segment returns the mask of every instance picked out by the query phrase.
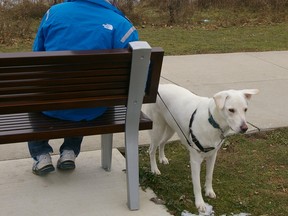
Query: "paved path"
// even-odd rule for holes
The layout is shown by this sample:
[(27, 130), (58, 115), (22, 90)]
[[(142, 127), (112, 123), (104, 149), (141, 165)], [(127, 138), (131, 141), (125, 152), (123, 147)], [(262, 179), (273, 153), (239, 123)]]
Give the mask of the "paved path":
[(222, 90), (231, 89), (258, 88), (261, 92), (257, 95), (252, 97), (247, 116), (248, 121), (260, 129), (268, 129), (288, 126), (288, 50), (281, 52), (247, 53), (219, 54), (198, 55), (184, 56), (169, 56), (165, 58), (162, 75), (162, 82), (173, 82), (190, 90), (199, 95), (212, 97), (214, 93)]

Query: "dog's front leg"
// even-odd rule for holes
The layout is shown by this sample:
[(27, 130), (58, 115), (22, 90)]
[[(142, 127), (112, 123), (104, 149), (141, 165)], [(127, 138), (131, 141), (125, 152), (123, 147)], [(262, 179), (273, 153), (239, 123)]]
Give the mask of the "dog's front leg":
[(213, 189), (212, 183), (213, 177), (214, 167), (216, 159), (217, 153), (216, 149), (215, 152), (215, 153), (211, 155), (211, 156), (206, 159), (206, 174), (205, 191), (205, 196), (207, 196), (211, 198), (216, 198), (216, 195)]
[(150, 146), (149, 150), (150, 160), (151, 172), (155, 174), (159, 175), (161, 174), (160, 170), (159, 170), (157, 165), (156, 158), (157, 145), (153, 143), (151, 143)]
[(199, 154), (194, 152), (191, 152), (190, 150), (190, 160), (192, 179), (193, 187), (195, 199), (195, 204), (199, 211), (201, 212), (205, 212), (206, 208), (206, 206), (202, 196), (201, 189), (200, 175), (201, 169), (201, 164), (203, 160)]

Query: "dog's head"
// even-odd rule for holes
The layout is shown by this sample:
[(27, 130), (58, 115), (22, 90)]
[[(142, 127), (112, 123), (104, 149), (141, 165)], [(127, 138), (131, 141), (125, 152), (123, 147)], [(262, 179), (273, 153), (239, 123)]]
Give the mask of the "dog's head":
[(232, 130), (238, 133), (244, 133), (246, 132), (248, 128), (246, 120), (246, 114), (248, 107), (248, 101), (251, 97), (253, 95), (258, 93), (260, 91), (257, 89), (245, 89), (243, 90), (234, 90), (222, 91), (214, 95), (213, 98), (215, 102), (217, 108), (220, 114), (225, 121)]

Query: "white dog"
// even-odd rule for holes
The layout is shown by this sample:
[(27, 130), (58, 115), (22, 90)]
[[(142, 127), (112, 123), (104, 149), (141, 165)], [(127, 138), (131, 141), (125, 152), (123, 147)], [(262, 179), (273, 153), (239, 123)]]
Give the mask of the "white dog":
[(225, 137), (230, 129), (237, 133), (245, 133), (248, 128), (245, 116), (247, 109), (247, 101), (255, 94), (259, 92), (257, 89), (233, 90), (223, 91), (215, 94), (213, 98), (202, 97), (198, 96), (183, 88), (172, 84), (159, 85), (158, 95), (156, 103), (145, 107), (145, 112), (153, 121), (153, 130), (150, 131), (151, 141), (149, 152), (150, 156), (151, 171), (156, 174), (160, 174), (155, 157), (157, 147), (159, 147), (159, 159), (160, 163), (168, 164), (169, 162), (164, 153), (164, 147), (166, 143), (173, 135), (176, 132), (180, 138), (181, 142), (187, 147), (190, 153), (190, 159), (193, 187), (196, 207), (202, 212), (205, 212), (206, 207), (201, 193), (200, 172), (202, 160), (206, 159), (206, 170), (205, 195), (215, 199), (216, 196), (212, 184), (213, 171), (217, 153)]

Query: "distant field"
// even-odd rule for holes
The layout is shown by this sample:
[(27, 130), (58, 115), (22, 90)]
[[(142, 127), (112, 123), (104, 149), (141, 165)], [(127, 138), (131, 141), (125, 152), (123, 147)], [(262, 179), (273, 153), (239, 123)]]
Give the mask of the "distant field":
[[(146, 40), (153, 46), (159, 46), (165, 49), (165, 55), (182, 55), (193, 54), (216, 53), (244, 52), (255, 51), (273, 51), (288, 50), (288, 26), (285, 22), (281, 24), (269, 25), (235, 27), (211, 29), (213, 27), (207, 26), (202, 28), (198, 27), (196, 28), (174, 27), (147, 27), (143, 28), (139, 26), (137, 29), (139, 30), (140, 40)], [(30, 51), (31, 50), (33, 39), (29, 40), (17, 40), (12, 46), (2, 45), (0, 43), (0, 52)]]
[(215, 53), (245, 52), (254, 51), (273, 51), (288, 50), (288, 26), (285, 22), (284, 24), (247, 27), (234, 27), (213, 29), (205, 28), (183, 28), (179, 27), (165, 28), (151, 28), (151, 27), (139, 29), (140, 37), (141, 40), (146, 40), (153, 46), (159, 46), (165, 49), (165, 55), (179, 55), (192, 54)]

